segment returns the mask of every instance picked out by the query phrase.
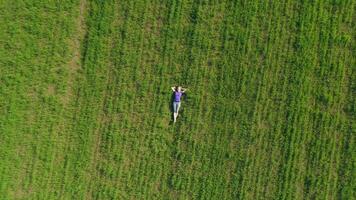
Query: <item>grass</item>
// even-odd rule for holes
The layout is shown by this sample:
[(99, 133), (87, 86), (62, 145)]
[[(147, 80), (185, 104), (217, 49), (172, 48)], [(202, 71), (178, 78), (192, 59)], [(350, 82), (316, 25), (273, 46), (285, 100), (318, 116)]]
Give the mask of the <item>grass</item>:
[[(162, 1), (112, 1), (87, 0), (58, 2), (22, 1), (2, 2), (0, 11), (0, 199), (352, 199), (355, 195), (355, 126), (355, 74), (354, 1), (287, 1), (283, 2), (253, 1)], [(189, 89), (176, 124), (171, 123), (171, 85), (180, 84)]]

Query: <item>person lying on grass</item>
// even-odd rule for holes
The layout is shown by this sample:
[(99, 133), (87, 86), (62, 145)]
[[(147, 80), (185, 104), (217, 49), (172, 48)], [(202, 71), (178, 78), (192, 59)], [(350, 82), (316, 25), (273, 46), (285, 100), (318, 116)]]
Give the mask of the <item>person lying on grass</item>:
[(174, 91), (173, 107), (173, 116), (174, 122), (176, 122), (176, 118), (177, 118), (180, 106), (181, 98), (182, 94), (185, 92), (186, 92), (187, 89), (185, 89), (180, 86), (174, 86), (176, 87), (172, 87), (173, 93)]

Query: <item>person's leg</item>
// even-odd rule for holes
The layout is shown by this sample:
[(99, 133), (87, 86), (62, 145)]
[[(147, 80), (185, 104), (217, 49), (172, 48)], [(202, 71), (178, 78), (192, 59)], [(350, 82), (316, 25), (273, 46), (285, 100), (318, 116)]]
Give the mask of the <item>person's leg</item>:
[(176, 122), (176, 118), (177, 118), (180, 106), (180, 102), (174, 102), (174, 111), (175, 109), (174, 116), (174, 122)]
[(180, 106), (180, 102), (177, 102), (177, 110), (176, 108), (177, 112), (176, 111), (177, 115), (178, 116)]
[(173, 102), (173, 112), (174, 122), (176, 122), (177, 112), (177, 106), (176, 102)]
[(173, 109), (173, 113), (176, 113), (176, 107), (175, 102), (172, 103)]

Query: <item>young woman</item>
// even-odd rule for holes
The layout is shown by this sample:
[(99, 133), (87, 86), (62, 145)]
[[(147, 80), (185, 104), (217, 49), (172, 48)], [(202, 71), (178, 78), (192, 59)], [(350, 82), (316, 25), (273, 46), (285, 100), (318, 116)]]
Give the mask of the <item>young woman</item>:
[(174, 122), (176, 122), (176, 119), (178, 115), (178, 113), (180, 106), (181, 98), (182, 94), (187, 90), (185, 89), (184, 89), (180, 86), (175, 86), (177, 87), (172, 87), (172, 89), (174, 93), (173, 105), (173, 109), (174, 113), (173, 112)]

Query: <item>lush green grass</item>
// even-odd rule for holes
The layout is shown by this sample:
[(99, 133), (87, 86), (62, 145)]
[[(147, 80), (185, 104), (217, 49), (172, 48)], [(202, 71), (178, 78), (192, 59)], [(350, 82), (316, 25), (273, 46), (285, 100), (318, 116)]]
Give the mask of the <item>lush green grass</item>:
[[(127, 1), (102, 0), (60, 1), (0, 1), (0, 199), (352, 199), (355, 195), (355, 81), (355, 0), (304, 1), (221, 1), (186, 0), (154, 1), (141, 0)], [(171, 124), (171, 86), (181, 84), (189, 89), (176, 124)]]

